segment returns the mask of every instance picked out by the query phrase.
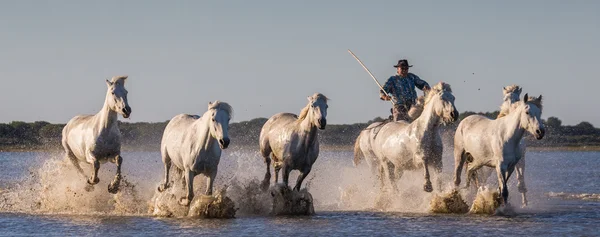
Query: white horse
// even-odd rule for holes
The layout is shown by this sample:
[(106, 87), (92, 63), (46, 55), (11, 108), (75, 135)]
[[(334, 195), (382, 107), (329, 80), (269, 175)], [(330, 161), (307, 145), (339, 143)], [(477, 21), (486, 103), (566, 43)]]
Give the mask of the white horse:
[[(525, 163), (526, 143), (524, 139), (522, 139), (519, 144), (519, 148), (521, 155), (520, 161), (516, 164), (515, 168), (517, 180), (517, 187), (522, 196), (522, 206), (527, 206), (528, 202), (526, 196), (526, 192), (527, 192), (524, 175), (525, 167)], [(522, 88), (516, 85), (512, 85), (503, 87), (503, 93), (504, 99), (499, 112), (497, 119), (505, 116), (510, 112), (513, 107), (512, 105), (518, 101), (520, 101), (520, 95), (522, 91)], [(467, 181), (466, 186), (469, 187), (470, 186), (470, 182), (474, 181), (476, 183), (476, 187), (478, 187), (485, 183), (489, 176), (492, 174), (493, 170), (492, 168), (487, 168), (489, 169), (482, 168), (476, 171), (469, 171), (467, 162), (465, 171), (467, 174)]]
[[(355, 157), (364, 155), (377, 157), (372, 164), (380, 164), (380, 173), (386, 173), (392, 187), (396, 189), (395, 179), (400, 178), (404, 170), (415, 170), (420, 168), (424, 169), (425, 184), (423, 189), (427, 192), (433, 191), (429, 170), (431, 165), (437, 173), (441, 173), (442, 169), (442, 160), (443, 146), (439, 128), (441, 123), (449, 123), (453, 122), (458, 118), (459, 114), (454, 105), (455, 98), (452, 94), (450, 85), (442, 82), (440, 82), (431, 89), (426, 98), (424, 108), (422, 114), (410, 124), (405, 121), (400, 121), (390, 122), (383, 125), (376, 131), (369, 135), (370, 142), (365, 143), (364, 147), (361, 145), (355, 146)], [(397, 176), (393, 172), (397, 173)]]
[(271, 160), (273, 160), (273, 164), (275, 171), (275, 183), (277, 183), (279, 170), (283, 169), (282, 180), (287, 187), (289, 175), (292, 170), (299, 170), (300, 172), (294, 190), (299, 191), (302, 183), (310, 171), (319, 154), (318, 129), (325, 129), (328, 105), (327, 104), (328, 98), (319, 92), (307, 97), (308, 103), (302, 110), (299, 116), (291, 113), (280, 113), (273, 116), (263, 125), (260, 135), (259, 145), (261, 154), (264, 158), (267, 169), (264, 180), (262, 185), (263, 189), (267, 189), (271, 178), (270, 169)]
[[(363, 158), (365, 159), (367, 164), (380, 181), (382, 189), (384, 185), (384, 175), (383, 166), (379, 164), (379, 160), (377, 157), (372, 151), (373, 150), (371, 144), (377, 133), (381, 127), (385, 122), (376, 122), (371, 124), (366, 128), (361, 131), (355, 142), (354, 149), (354, 158), (353, 162), (354, 166), (358, 166)], [(412, 106), (408, 112), (409, 122), (413, 121), (419, 117), (423, 111), (424, 107), (425, 96), (420, 96), (417, 100), (416, 104)], [(388, 166), (391, 169), (390, 174), (394, 175), (393, 174), (394, 165), (388, 162)]]
[(78, 115), (71, 119), (62, 130), (62, 142), (67, 158), (72, 162), (79, 173), (85, 176), (78, 162), (86, 162), (93, 166), (92, 176), (86, 181), (91, 185), (99, 183), (98, 172), (100, 164), (108, 161), (116, 163), (117, 167), (116, 175), (114, 179), (107, 188), (110, 193), (117, 193), (121, 178), (121, 168), (122, 158), (120, 153), (121, 143), (121, 135), (117, 121), (117, 114), (121, 114), (124, 118), (128, 118), (131, 113), (131, 109), (128, 104), (127, 95), (127, 91), (124, 86), (127, 76), (116, 76), (111, 79), (106, 81), (108, 87), (103, 108), (96, 115)]
[(538, 140), (543, 138), (545, 132), (545, 128), (541, 121), (542, 105), (542, 95), (538, 98), (531, 98), (526, 94), (523, 101), (519, 101), (511, 105), (512, 109), (506, 116), (493, 120), (481, 115), (472, 115), (462, 120), (455, 133), (454, 148), (455, 165), (454, 180), (455, 186), (458, 187), (461, 181), (460, 177), (462, 168), (465, 162), (469, 163), (467, 173), (477, 170), (483, 166), (495, 167), (498, 178), (499, 190), (503, 198), (504, 204), (507, 204), (508, 193), (507, 182), (515, 167), (520, 160), (523, 151), (520, 143), (525, 132), (527, 131), (534, 135)]
[(194, 197), (193, 182), (194, 177), (199, 174), (204, 174), (207, 178), (207, 187), (205, 193), (207, 195), (212, 195), (214, 180), (216, 176), (222, 150), (227, 148), (230, 142), (228, 135), (228, 127), (233, 111), (232, 107), (224, 102), (216, 101), (208, 103), (208, 109), (202, 116), (183, 114), (178, 115), (171, 119), (165, 129), (161, 142), (161, 154), (164, 165), (164, 182), (158, 186), (158, 191), (162, 192), (170, 187), (169, 176), (169, 171), (173, 163), (178, 173), (183, 173), (187, 187), (187, 195), (179, 200), (179, 205), (188, 206)]

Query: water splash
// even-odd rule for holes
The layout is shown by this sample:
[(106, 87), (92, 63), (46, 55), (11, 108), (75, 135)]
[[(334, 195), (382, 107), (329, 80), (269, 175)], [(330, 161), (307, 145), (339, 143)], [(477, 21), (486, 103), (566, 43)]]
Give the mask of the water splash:
[(477, 194), (469, 211), (470, 213), (475, 214), (495, 214), (499, 207), (502, 202), (502, 199), (497, 190), (498, 189), (490, 189), (486, 186), (483, 186), (478, 189)]
[(136, 184), (124, 177), (118, 194), (109, 194), (106, 188), (110, 181), (109, 174), (101, 171), (101, 182), (90, 188), (85, 179), (72, 166), (71, 162), (58, 158), (49, 158), (36, 170), (31, 171), (30, 175), (2, 193), (2, 199), (0, 206), (1, 211), (15, 212), (57, 214), (94, 214), (135, 215), (143, 213), (144, 207), (143, 202), (136, 189)]

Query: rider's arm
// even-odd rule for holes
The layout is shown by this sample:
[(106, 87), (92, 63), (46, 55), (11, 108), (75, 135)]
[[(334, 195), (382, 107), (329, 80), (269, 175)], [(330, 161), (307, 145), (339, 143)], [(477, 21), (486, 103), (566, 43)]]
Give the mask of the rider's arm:
[(430, 89), (430, 88), (429, 84), (425, 81), (421, 79), (416, 75), (412, 74), (415, 86), (419, 89), (423, 91), (426, 91)]
[[(391, 92), (391, 90), (393, 81), (393, 77), (390, 77), (386, 82), (383, 87), (383, 88), (389, 95)], [(380, 99), (383, 100), (389, 101), (391, 98), (387, 95), (386, 94), (383, 90), (380, 90)]]

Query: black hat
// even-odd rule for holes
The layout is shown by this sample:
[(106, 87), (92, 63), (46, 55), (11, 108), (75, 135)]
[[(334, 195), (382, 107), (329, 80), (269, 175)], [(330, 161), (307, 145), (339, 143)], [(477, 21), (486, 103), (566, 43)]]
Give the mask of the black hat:
[(402, 59), (398, 61), (397, 65), (394, 65), (394, 67), (412, 67), (412, 65), (409, 65), (408, 61), (406, 59)]

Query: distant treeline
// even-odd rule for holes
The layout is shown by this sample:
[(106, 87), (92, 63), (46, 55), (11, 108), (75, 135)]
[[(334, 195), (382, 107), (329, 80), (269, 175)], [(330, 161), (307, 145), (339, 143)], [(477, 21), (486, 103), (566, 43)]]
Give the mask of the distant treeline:
[[(6, 124), (0, 123), (0, 150), (24, 150), (47, 149), (57, 149), (61, 147), (60, 140), (64, 124), (53, 124), (41, 121), (30, 123), (16, 121)], [(532, 136), (527, 136), (529, 146), (542, 147), (567, 147), (600, 146), (600, 129), (596, 128), (589, 122), (582, 122), (574, 126), (563, 126), (561, 120), (555, 117), (549, 117), (544, 123), (547, 129), (545, 138), (537, 142)], [(123, 149), (148, 150), (158, 151), (162, 134), (169, 121), (152, 123), (144, 122), (131, 123), (119, 122), (119, 126), (123, 136)], [(351, 146), (361, 130), (369, 124), (378, 121), (384, 121), (380, 116), (365, 123), (361, 123), (338, 125), (332, 124), (319, 133), (321, 145), (331, 147), (346, 147)], [(258, 147), (259, 134), (263, 124), (268, 120), (264, 118), (257, 118), (252, 120), (230, 124), (229, 134), (233, 146)], [(446, 142), (452, 142), (452, 135), (459, 122), (443, 128), (443, 133)], [(485, 113), (478, 113), (492, 118), (496, 118), (498, 111)], [(467, 111), (460, 114), (459, 120), (476, 112)]]

